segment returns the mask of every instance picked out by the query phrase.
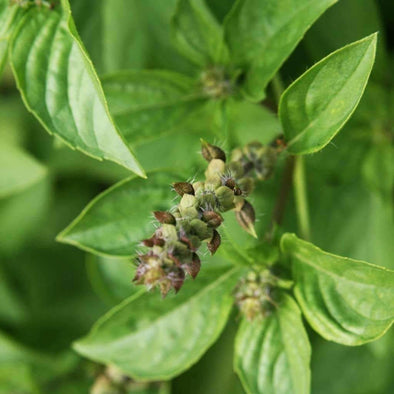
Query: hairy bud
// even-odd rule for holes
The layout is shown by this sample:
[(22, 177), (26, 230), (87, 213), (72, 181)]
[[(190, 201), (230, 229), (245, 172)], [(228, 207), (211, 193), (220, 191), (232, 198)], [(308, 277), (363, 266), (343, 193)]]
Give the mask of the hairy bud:
[(226, 156), (223, 150), (216, 146), (212, 145), (207, 142), (203, 140), (201, 140), (201, 145), (202, 145), (201, 149), (201, 153), (205, 160), (209, 162), (214, 159), (218, 159), (224, 161), (222, 162), (226, 162)]
[(202, 214), (202, 220), (206, 222), (209, 227), (216, 228), (220, 226), (223, 221), (223, 220), (222, 216), (218, 213), (214, 211), (204, 211)]
[(190, 183), (186, 182), (177, 182), (173, 184), (174, 191), (178, 192), (176, 193), (182, 197), (185, 194), (193, 195), (195, 194), (193, 186)]
[(170, 224), (174, 225), (176, 224), (176, 220), (174, 216), (170, 213), (165, 211), (155, 211), (154, 214), (155, 217), (160, 223), (165, 224)]

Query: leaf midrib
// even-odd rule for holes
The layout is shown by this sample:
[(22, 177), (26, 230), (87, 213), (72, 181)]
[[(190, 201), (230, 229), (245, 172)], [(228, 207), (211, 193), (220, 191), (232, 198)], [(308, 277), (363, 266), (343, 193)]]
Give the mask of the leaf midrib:
[[(193, 301), (194, 299), (202, 297), (207, 293), (211, 292), (211, 289), (216, 287), (233, 275), (233, 274), (240, 269), (238, 267), (234, 267), (225, 274), (221, 275), (218, 279), (208, 285), (201, 290), (190, 297), (186, 299), (181, 303), (175, 304), (173, 309), (158, 316), (154, 319), (149, 322), (146, 326), (138, 328), (137, 332), (150, 328), (156, 325), (161, 321), (166, 319), (170, 316), (175, 313), (180, 309), (181, 309), (187, 304)], [(118, 337), (117, 339), (100, 344), (83, 344), (83, 339), (81, 342), (77, 342), (77, 346), (81, 344), (83, 348), (91, 347), (98, 348), (104, 348), (126, 340), (136, 335), (133, 333), (125, 335)], [(100, 326), (93, 326), (91, 334), (93, 334), (99, 330), (101, 326), (105, 324), (107, 320), (108, 320), (122, 309), (116, 311), (112, 314), (107, 316), (104, 321), (100, 322)], [(122, 307), (123, 309), (125, 307), (131, 302), (137, 297), (132, 296), (129, 302), (125, 303)], [(88, 340), (89, 336), (85, 339)], [(141, 295), (147, 293), (142, 293)]]

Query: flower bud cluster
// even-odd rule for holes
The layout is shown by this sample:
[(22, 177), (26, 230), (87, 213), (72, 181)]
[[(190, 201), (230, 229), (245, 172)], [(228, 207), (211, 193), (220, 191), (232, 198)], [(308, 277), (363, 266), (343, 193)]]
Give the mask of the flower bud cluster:
[(275, 288), (275, 281), (271, 276), (268, 270), (264, 270), (260, 272), (251, 271), (246, 278), (243, 278), (238, 285), (235, 292), (235, 297), (236, 303), (240, 310), (241, 314), (251, 321), (256, 318), (260, 317), (264, 317), (270, 314), (275, 304), (273, 293)]
[(161, 382), (136, 382), (112, 365), (107, 365), (97, 376), (90, 390), (90, 394), (115, 394), (151, 392), (158, 392), (162, 386)]
[(232, 94), (234, 89), (233, 84), (226, 72), (224, 68), (220, 66), (215, 66), (209, 68), (202, 73), (200, 79), (204, 93), (210, 97), (215, 99), (228, 97)]
[[(181, 182), (173, 184), (173, 188), (181, 198), (179, 204), (169, 212), (153, 212), (160, 225), (151, 238), (142, 241), (143, 245), (149, 249), (146, 253), (138, 255), (137, 260), (138, 265), (134, 281), (138, 284), (145, 284), (148, 289), (158, 287), (164, 297), (172, 288), (177, 292), (181, 289), (187, 273), (194, 279), (200, 271), (201, 263), (197, 253), (202, 243), (206, 241), (209, 252), (213, 255), (221, 244), (221, 238), (218, 230), (223, 220), (221, 213), (231, 210), (235, 211), (236, 217), (241, 227), (257, 238), (254, 226), (255, 220), (255, 212), (253, 206), (244, 198), (252, 192), (254, 185), (252, 170), (263, 172), (265, 168), (263, 162), (265, 158), (263, 149), (258, 149), (256, 144), (245, 147), (240, 154), (234, 153), (231, 161), (227, 162), (225, 153), (218, 147), (202, 141), (202, 155), (209, 163), (205, 173), (205, 180), (193, 183)], [(273, 160), (270, 156), (270, 166)]]

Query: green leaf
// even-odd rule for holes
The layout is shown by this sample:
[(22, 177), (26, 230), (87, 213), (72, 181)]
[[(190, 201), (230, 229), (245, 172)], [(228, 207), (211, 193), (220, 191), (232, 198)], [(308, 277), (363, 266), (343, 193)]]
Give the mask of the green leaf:
[(233, 304), (232, 292), (241, 272), (238, 268), (209, 268), (205, 265), (196, 281), (188, 280), (179, 295), (171, 294), (165, 299), (160, 299), (158, 293), (141, 293), (129, 298), (113, 309), (94, 325), (89, 335), (75, 343), (74, 348), (81, 354), (96, 361), (113, 364), (128, 375), (138, 380), (167, 380), (183, 372), (196, 362), (216, 340), (224, 328)]
[(172, 22), (173, 26), (173, 33), (174, 39), (179, 51), (195, 63), (201, 66), (205, 66), (214, 64), (220, 59), (223, 48), (223, 36), (221, 27), (203, 0), (179, 0), (177, 6)]
[(134, 71), (130, 70), (117, 73), (104, 78), (103, 85), (110, 106), (111, 112), (117, 124), (127, 140), (135, 142), (141, 140), (156, 137), (162, 133), (172, 131), (180, 127), (193, 112), (201, 108), (206, 101), (202, 93), (195, 93), (195, 83), (192, 79), (177, 73), (166, 71)]
[(43, 178), (46, 174), (46, 168), (33, 157), (22, 149), (16, 146), (9, 144), (4, 144), (3, 141), (0, 145), (0, 198), (3, 198), (20, 191), (31, 186)]
[(190, 73), (195, 72), (195, 67), (175, 49), (171, 39), (171, 19), (175, 10), (176, 0), (168, 0), (161, 2), (154, 0), (113, 0), (109, 2), (105, 0), (70, 0), (71, 8), (78, 31), (99, 74), (128, 69), (168, 69), (181, 72)]
[(231, 61), (247, 73), (243, 87), (244, 94), (253, 101), (261, 101), (265, 95), (264, 90), (268, 83), (285, 60), (289, 56), (310, 26), (326, 9), (336, 2), (336, 0), (238, 0), (224, 22), (225, 36), (230, 52)]
[(165, 178), (163, 182), (154, 182), (160, 178), (160, 174), (145, 180), (134, 178), (124, 180), (116, 184), (93, 199), (76, 219), (63, 231), (57, 237), (58, 241), (71, 244), (89, 252), (113, 256), (129, 257), (135, 253), (136, 246), (144, 239), (154, 232), (154, 228), (152, 224), (152, 212), (156, 210), (163, 210), (168, 209), (172, 195), (170, 189), (170, 178)]
[(0, 252), (5, 254), (18, 251), (18, 249), (22, 249), (25, 244), (34, 233), (42, 222), (49, 209), (50, 197), (50, 186), (48, 178), (46, 177), (41, 180), (30, 187), (19, 193), (0, 200)]
[(28, 9), (12, 35), (10, 46), (10, 58), (17, 84), (27, 107), (50, 133), (58, 136), (70, 146), (98, 159), (108, 159), (124, 166), (142, 177), (144, 173), (126, 142), (113, 124), (98, 77), (77, 35), (67, 1), (62, 1), (63, 9), (48, 10), (44, 7)]
[[(349, 43), (371, 34), (379, 30), (379, 39), (377, 45), (377, 54), (374, 66), (373, 77), (377, 76), (385, 78), (385, 74), (387, 75), (387, 45), (384, 35), (384, 28), (381, 18), (382, 11), (379, 4), (372, 0), (366, 0), (361, 2), (358, 0), (343, 0), (338, 2), (331, 8), (312, 26), (303, 39), (303, 43), (307, 52), (311, 57), (312, 62), (316, 62), (331, 52)], [(351, 28), (348, 28), (348, 20), (352, 20)]]
[(89, 255), (87, 257), (87, 269), (89, 278), (94, 289), (98, 295), (111, 305), (115, 305), (140, 290), (141, 288), (132, 283), (132, 278), (134, 277), (136, 265), (129, 259), (124, 259), (101, 256)]
[(19, 8), (15, 6), (11, 7), (9, 0), (0, 0), (0, 77), (3, 71), (7, 58), (8, 54), (9, 38), (12, 31), (16, 23), (17, 19), (20, 14)]
[(262, 320), (256, 319), (250, 321), (243, 319), (237, 335), (235, 345), (235, 369), (240, 378), (247, 393), (252, 394), (308, 394), (310, 390), (310, 363), (311, 351), (309, 341), (302, 320), (300, 311), (296, 303), (290, 296), (283, 294), (278, 308)]
[(328, 144), (348, 120), (357, 106), (365, 89), (374, 62), (377, 36), (374, 34), (361, 40), (344, 47), (326, 57), (311, 68), (286, 89), (281, 98), (279, 108), (279, 114), (288, 146), (288, 152), (295, 154), (304, 154), (316, 152)]
[(281, 242), (281, 250), (290, 256), (295, 284), (294, 291), (297, 300), (307, 320), (316, 331), (326, 339), (346, 345), (359, 345), (376, 339), (383, 335), (391, 325), (394, 319), (394, 272), (371, 264), (334, 255), (323, 251), (312, 244), (299, 239), (293, 234), (283, 234)]

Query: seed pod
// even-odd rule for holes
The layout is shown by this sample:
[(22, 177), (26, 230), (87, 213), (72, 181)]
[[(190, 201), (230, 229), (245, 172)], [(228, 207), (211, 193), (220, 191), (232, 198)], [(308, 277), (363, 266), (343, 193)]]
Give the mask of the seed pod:
[(257, 235), (254, 227), (255, 219), (255, 212), (253, 207), (250, 203), (245, 200), (243, 205), (241, 209), (236, 211), (236, 218), (241, 227), (254, 237), (257, 238)]
[(156, 246), (160, 246), (160, 247), (164, 246), (165, 243), (164, 239), (160, 238), (155, 233), (151, 238), (143, 240), (142, 243), (144, 246), (152, 248), (152, 247)]
[(165, 224), (171, 224), (175, 225), (176, 224), (176, 220), (174, 216), (170, 213), (165, 211), (155, 211), (154, 214), (155, 217), (160, 223)]
[(203, 158), (209, 162), (214, 159), (219, 159), (223, 161), (224, 163), (226, 160), (226, 156), (223, 150), (216, 146), (212, 145), (205, 141), (201, 139), (201, 151)]
[(224, 186), (226, 186), (233, 190), (234, 190), (236, 186), (236, 182), (234, 178), (229, 178), (224, 181)]
[(220, 208), (221, 211), (226, 211), (234, 208), (234, 195), (233, 191), (229, 188), (225, 186), (220, 186), (215, 192), (216, 197), (218, 201)]
[(216, 228), (220, 226), (223, 221), (223, 220), (222, 216), (214, 211), (204, 211), (202, 215), (202, 219), (206, 222), (209, 227)]
[(195, 252), (201, 246), (201, 242), (199, 237), (196, 235), (182, 235), (184, 236), (180, 236), (180, 239), (185, 245), (188, 249), (188, 255), (190, 254), (190, 250), (191, 251)]
[(210, 251), (211, 255), (214, 255), (221, 243), (221, 237), (217, 230), (213, 230), (213, 234), (212, 238), (209, 242), (207, 246), (208, 246), (208, 250)]
[(194, 195), (195, 193), (193, 187), (190, 183), (186, 182), (177, 182), (173, 184), (174, 191), (178, 192), (176, 193), (182, 197), (185, 194)]
[(183, 266), (186, 272), (194, 279), (195, 279), (199, 272), (201, 267), (201, 263), (200, 259), (196, 253), (193, 253), (192, 260), (191, 262), (184, 264), (184, 266)]
[[(185, 277), (185, 273), (183, 269), (177, 267), (176, 269), (170, 271), (170, 272), (167, 276), (167, 277), (170, 281), (171, 285), (174, 289), (176, 294), (179, 290), (180, 290), (184, 282)], [(162, 291), (163, 299), (165, 296), (168, 292), (168, 289), (165, 295)]]

